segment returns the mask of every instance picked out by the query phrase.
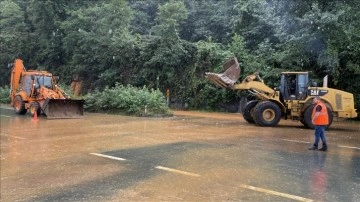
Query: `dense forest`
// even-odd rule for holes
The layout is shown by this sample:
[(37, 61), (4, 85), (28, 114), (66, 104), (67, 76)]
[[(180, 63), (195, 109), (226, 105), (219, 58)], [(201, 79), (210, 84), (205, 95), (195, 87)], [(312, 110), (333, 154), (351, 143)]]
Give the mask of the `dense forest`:
[(355, 95), (356, 108), (360, 109), (360, 13), (360, 3), (356, 0), (170, 0), (50, 0), (0, 0), (0, 69), (0, 86), (9, 85), (11, 64), (15, 58), (23, 59), (27, 68), (48, 70), (60, 76), (61, 82), (70, 85), (73, 75), (79, 75), (84, 81), (83, 94), (119, 84), (158, 89), (164, 93), (169, 89), (173, 101), (195, 109), (217, 109), (230, 103), (238, 103), (242, 94), (217, 88), (204, 78), (204, 72), (220, 72), (222, 63), (234, 55), (238, 58), (242, 71), (241, 79), (252, 72), (258, 72), (269, 86), (274, 87), (279, 84), (279, 73), (283, 71), (311, 71), (311, 77), (320, 82), (325, 75), (329, 75), (329, 86), (350, 92)]

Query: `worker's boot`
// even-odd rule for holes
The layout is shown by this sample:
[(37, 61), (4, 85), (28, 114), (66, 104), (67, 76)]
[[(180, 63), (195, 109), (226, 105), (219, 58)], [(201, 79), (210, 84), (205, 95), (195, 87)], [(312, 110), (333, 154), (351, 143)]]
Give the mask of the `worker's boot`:
[(323, 144), (323, 147), (318, 150), (320, 151), (327, 151), (327, 144), (325, 144), (327, 143)]
[(312, 147), (308, 148), (308, 150), (318, 150), (318, 146), (314, 144)]

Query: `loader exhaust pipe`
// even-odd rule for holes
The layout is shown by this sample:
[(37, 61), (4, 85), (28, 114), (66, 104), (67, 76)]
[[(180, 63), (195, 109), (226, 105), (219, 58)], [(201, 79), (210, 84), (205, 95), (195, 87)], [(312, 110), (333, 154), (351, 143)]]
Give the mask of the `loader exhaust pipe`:
[(49, 119), (66, 119), (79, 118), (83, 118), (84, 112), (83, 108), (84, 102), (84, 100), (80, 100), (62, 99), (46, 99), (43, 105), (42, 109), (44, 113), (47, 117)]

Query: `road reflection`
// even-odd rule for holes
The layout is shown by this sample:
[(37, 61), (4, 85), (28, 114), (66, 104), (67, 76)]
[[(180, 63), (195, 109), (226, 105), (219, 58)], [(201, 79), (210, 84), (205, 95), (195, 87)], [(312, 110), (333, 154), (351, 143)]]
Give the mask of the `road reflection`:
[(327, 153), (326, 152), (322, 152), (314, 151), (312, 156), (311, 167), (310, 176), (311, 174), (311, 190), (314, 196), (314, 199), (319, 202), (326, 201), (327, 183), (327, 174), (325, 169)]

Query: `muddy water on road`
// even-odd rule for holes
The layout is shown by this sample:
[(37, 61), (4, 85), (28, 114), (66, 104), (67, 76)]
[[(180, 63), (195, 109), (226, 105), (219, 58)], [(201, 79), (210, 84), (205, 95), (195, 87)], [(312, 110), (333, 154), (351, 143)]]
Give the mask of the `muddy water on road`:
[[(313, 131), (303, 128), (300, 123), (289, 120), (282, 120), (277, 128), (263, 128), (246, 123), (239, 114), (232, 114), (176, 111), (173, 118), (144, 118), (97, 114), (86, 114), (84, 119), (48, 120), (41, 116), (37, 122), (28, 117), (15, 116), (1, 117), (1, 198), (5, 201), (23, 200), (28, 201), (141, 201), (212, 201), (290, 201), (286, 197), (248, 190), (241, 185), (249, 185), (301, 197), (326, 201), (352, 201), (359, 198), (360, 165), (359, 154), (360, 136), (360, 127), (358, 123), (348, 122), (334, 122), (332, 129), (326, 132), (330, 148), (329, 153), (309, 152), (307, 148), (313, 140)], [(197, 177), (159, 170), (158, 166), (171, 168), (199, 175)], [(124, 161), (116, 161), (91, 155), (90, 152), (127, 159)], [(324, 174), (326, 179), (319, 183), (317, 178), (324, 179)]]

